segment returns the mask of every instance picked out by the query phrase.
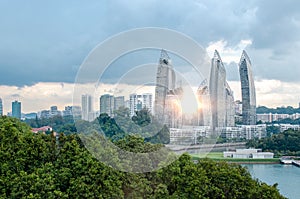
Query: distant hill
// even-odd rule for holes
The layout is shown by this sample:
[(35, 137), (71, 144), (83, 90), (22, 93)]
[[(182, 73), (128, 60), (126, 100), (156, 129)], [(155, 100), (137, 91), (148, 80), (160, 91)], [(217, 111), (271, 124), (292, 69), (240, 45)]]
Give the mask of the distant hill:
[(265, 106), (259, 106), (258, 108), (257, 106), (256, 112), (257, 114), (270, 113), (285, 114), (289, 114), (300, 113), (300, 108), (294, 108), (291, 106), (285, 107), (269, 108)]

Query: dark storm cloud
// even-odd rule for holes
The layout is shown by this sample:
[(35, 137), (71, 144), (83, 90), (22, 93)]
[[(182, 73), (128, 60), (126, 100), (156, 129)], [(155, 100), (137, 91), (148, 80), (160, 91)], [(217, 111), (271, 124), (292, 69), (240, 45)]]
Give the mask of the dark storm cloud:
[[(84, 59), (95, 46), (110, 36), (119, 32), (133, 28), (151, 26), (174, 29), (189, 35), (205, 47), (212, 41), (226, 40), (229, 47), (234, 47), (243, 39), (251, 39), (252, 43), (248, 50), (254, 66), (254, 73), (257, 77), (266, 78), (274, 78), (286, 81), (298, 81), (300, 75), (298, 59), (300, 50), (300, 16), (299, 12), (300, 2), (296, 0), (292, 1), (242, 1), (238, 0), (232, 1), (196, 1), (191, 0), (187, 1), (171, 0), (161, 1), (157, 0), (145, 1), (134, 0), (130, 1), (71, 1), (58, 1), (58, 0), (43, 2), (35, 0), (28, 1), (0, 1), (0, 22), (1, 26), (0, 37), (0, 85), (15, 85), (19, 86), (32, 84), (38, 82), (74, 82), (77, 70)], [(227, 66), (228, 76), (231, 80), (231, 70), (237, 70)], [(292, 74), (285, 72), (292, 69)]]
[(300, 10), (299, 12), (300, 5), (300, 1), (290, 1), (292, 0), (280, 1), (267, 0), (265, 1), (258, 1), (257, 4), (256, 18), (254, 23), (250, 31), (251, 36), (254, 38), (253, 45), (258, 48), (274, 48), (275, 52), (278, 48), (283, 47), (288, 51), (291, 44), (292, 46), (294, 42), (299, 42), (300, 22)]

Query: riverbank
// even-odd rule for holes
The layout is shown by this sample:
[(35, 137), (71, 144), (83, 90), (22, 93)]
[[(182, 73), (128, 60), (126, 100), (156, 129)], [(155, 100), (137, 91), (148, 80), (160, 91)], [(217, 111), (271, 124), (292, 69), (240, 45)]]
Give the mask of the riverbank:
[(207, 158), (216, 161), (225, 161), (229, 163), (240, 164), (280, 164), (280, 160), (279, 158), (263, 159), (250, 159), (232, 158), (224, 158), (222, 152), (209, 152), (211, 153), (203, 154), (191, 154), (193, 160), (197, 161), (198, 160)]
[(257, 179), (268, 184), (269, 185), (273, 185), (276, 183), (278, 184), (278, 188), (281, 194), (290, 199), (299, 199), (300, 191), (299, 187), (300, 181), (300, 169), (297, 167), (292, 165), (276, 164), (242, 164), (242, 166), (247, 168), (251, 175), (254, 179)]

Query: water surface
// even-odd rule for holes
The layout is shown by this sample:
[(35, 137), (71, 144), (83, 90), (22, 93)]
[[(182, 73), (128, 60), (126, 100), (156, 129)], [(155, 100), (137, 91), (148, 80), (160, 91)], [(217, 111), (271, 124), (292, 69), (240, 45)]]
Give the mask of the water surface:
[(272, 185), (276, 183), (278, 183), (278, 188), (281, 194), (291, 199), (300, 199), (300, 167), (297, 167), (293, 165), (271, 164), (245, 164), (242, 166), (246, 166), (251, 174), (253, 178), (256, 178), (270, 185)]

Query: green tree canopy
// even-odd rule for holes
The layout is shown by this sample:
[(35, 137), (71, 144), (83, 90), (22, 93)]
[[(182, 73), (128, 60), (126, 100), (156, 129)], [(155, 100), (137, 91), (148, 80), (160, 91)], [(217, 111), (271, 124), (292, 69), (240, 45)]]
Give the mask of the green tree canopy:
[[(87, 151), (77, 134), (64, 135), (60, 134), (58, 138), (52, 134), (48, 135), (39, 133), (35, 134), (31, 132), (30, 127), (16, 119), (5, 117), (0, 117), (0, 198), (188, 198), (283, 198), (279, 193), (276, 187), (252, 179), (248, 171), (241, 166), (228, 164), (224, 162), (215, 162), (204, 159), (195, 164), (188, 154), (184, 154), (169, 165), (154, 172), (142, 173), (131, 173), (118, 171), (100, 162)], [(115, 142), (117, 146), (128, 151), (143, 153), (155, 151), (163, 146), (145, 142), (143, 138), (136, 136), (127, 136)]]

